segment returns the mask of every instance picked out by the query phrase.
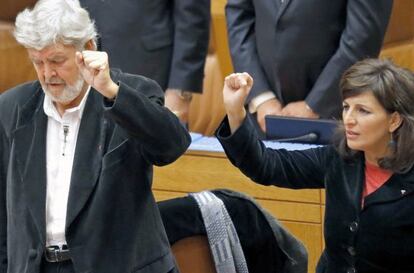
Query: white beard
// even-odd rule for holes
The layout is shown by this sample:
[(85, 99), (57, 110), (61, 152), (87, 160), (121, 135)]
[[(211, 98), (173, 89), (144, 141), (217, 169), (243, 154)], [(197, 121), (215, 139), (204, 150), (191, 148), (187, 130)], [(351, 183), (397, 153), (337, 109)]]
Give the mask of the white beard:
[(47, 88), (46, 86), (42, 85), (42, 87), (46, 95), (50, 97), (53, 102), (57, 102), (63, 104), (67, 104), (71, 102), (79, 96), (82, 91), (82, 88), (84, 84), (84, 80), (80, 74), (79, 74), (78, 78), (74, 84), (72, 85), (66, 85), (62, 91), (59, 95), (56, 95)]

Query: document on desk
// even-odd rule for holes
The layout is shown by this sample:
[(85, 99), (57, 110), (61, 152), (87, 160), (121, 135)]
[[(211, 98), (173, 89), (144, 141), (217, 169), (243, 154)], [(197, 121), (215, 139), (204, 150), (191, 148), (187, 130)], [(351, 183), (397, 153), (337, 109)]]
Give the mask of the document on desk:
[[(189, 147), (189, 150), (199, 151), (218, 152), (224, 152), (223, 148), (217, 138), (213, 137), (202, 136), (201, 134), (194, 133), (190, 133), (192, 139), (192, 143)], [(311, 144), (293, 143), (288, 143), (273, 141), (263, 141), (266, 147), (269, 147), (273, 149), (299, 150), (302, 150), (317, 147), (322, 145)]]
[(224, 152), (224, 151), (221, 145), (218, 140), (214, 137), (210, 137), (202, 136), (201, 137), (193, 136), (193, 133), (190, 133), (190, 134), (192, 138), (192, 142), (189, 147), (188, 149), (191, 150), (201, 151), (216, 152)]

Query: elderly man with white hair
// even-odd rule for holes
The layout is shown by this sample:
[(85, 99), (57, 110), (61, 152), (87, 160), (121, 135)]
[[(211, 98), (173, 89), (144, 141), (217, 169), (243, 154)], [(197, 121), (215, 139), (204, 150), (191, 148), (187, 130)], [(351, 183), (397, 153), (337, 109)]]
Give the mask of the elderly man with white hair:
[(141, 76), (126, 74), (110, 68), (107, 53), (96, 51), (96, 30), (86, 10), (81, 8), (77, 0), (40, 0), (32, 10), (27, 9), (20, 13), (16, 19), (15, 38), (26, 48), (37, 73), (38, 80), (15, 87), (0, 96), (0, 273), (23, 273), (82, 272), (87, 273), (166, 272), (178, 272), (151, 189), (153, 165), (163, 165), (173, 162), (185, 151), (190, 142), (190, 137), (175, 115), (163, 106), (163, 93), (160, 87), (153, 81)]

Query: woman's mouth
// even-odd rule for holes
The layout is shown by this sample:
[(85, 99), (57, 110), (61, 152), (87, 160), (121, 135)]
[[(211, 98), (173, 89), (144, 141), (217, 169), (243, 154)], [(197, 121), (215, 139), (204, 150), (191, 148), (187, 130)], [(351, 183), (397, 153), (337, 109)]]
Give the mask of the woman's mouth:
[(346, 130), (346, 138), (348, 139), (352, 139), (350, 140), (355, 139), (359, 136), (359, 134), (355, 132), (350, 130)]

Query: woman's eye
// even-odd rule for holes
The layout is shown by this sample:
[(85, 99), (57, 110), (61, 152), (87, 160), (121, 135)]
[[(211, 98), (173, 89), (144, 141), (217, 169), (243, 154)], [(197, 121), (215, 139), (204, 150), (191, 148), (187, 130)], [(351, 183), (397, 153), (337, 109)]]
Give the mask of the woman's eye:
[(371, 113), (369, 111), (363, 108), (361, 108), (360, 107), (359, 112), (365, 114)]

